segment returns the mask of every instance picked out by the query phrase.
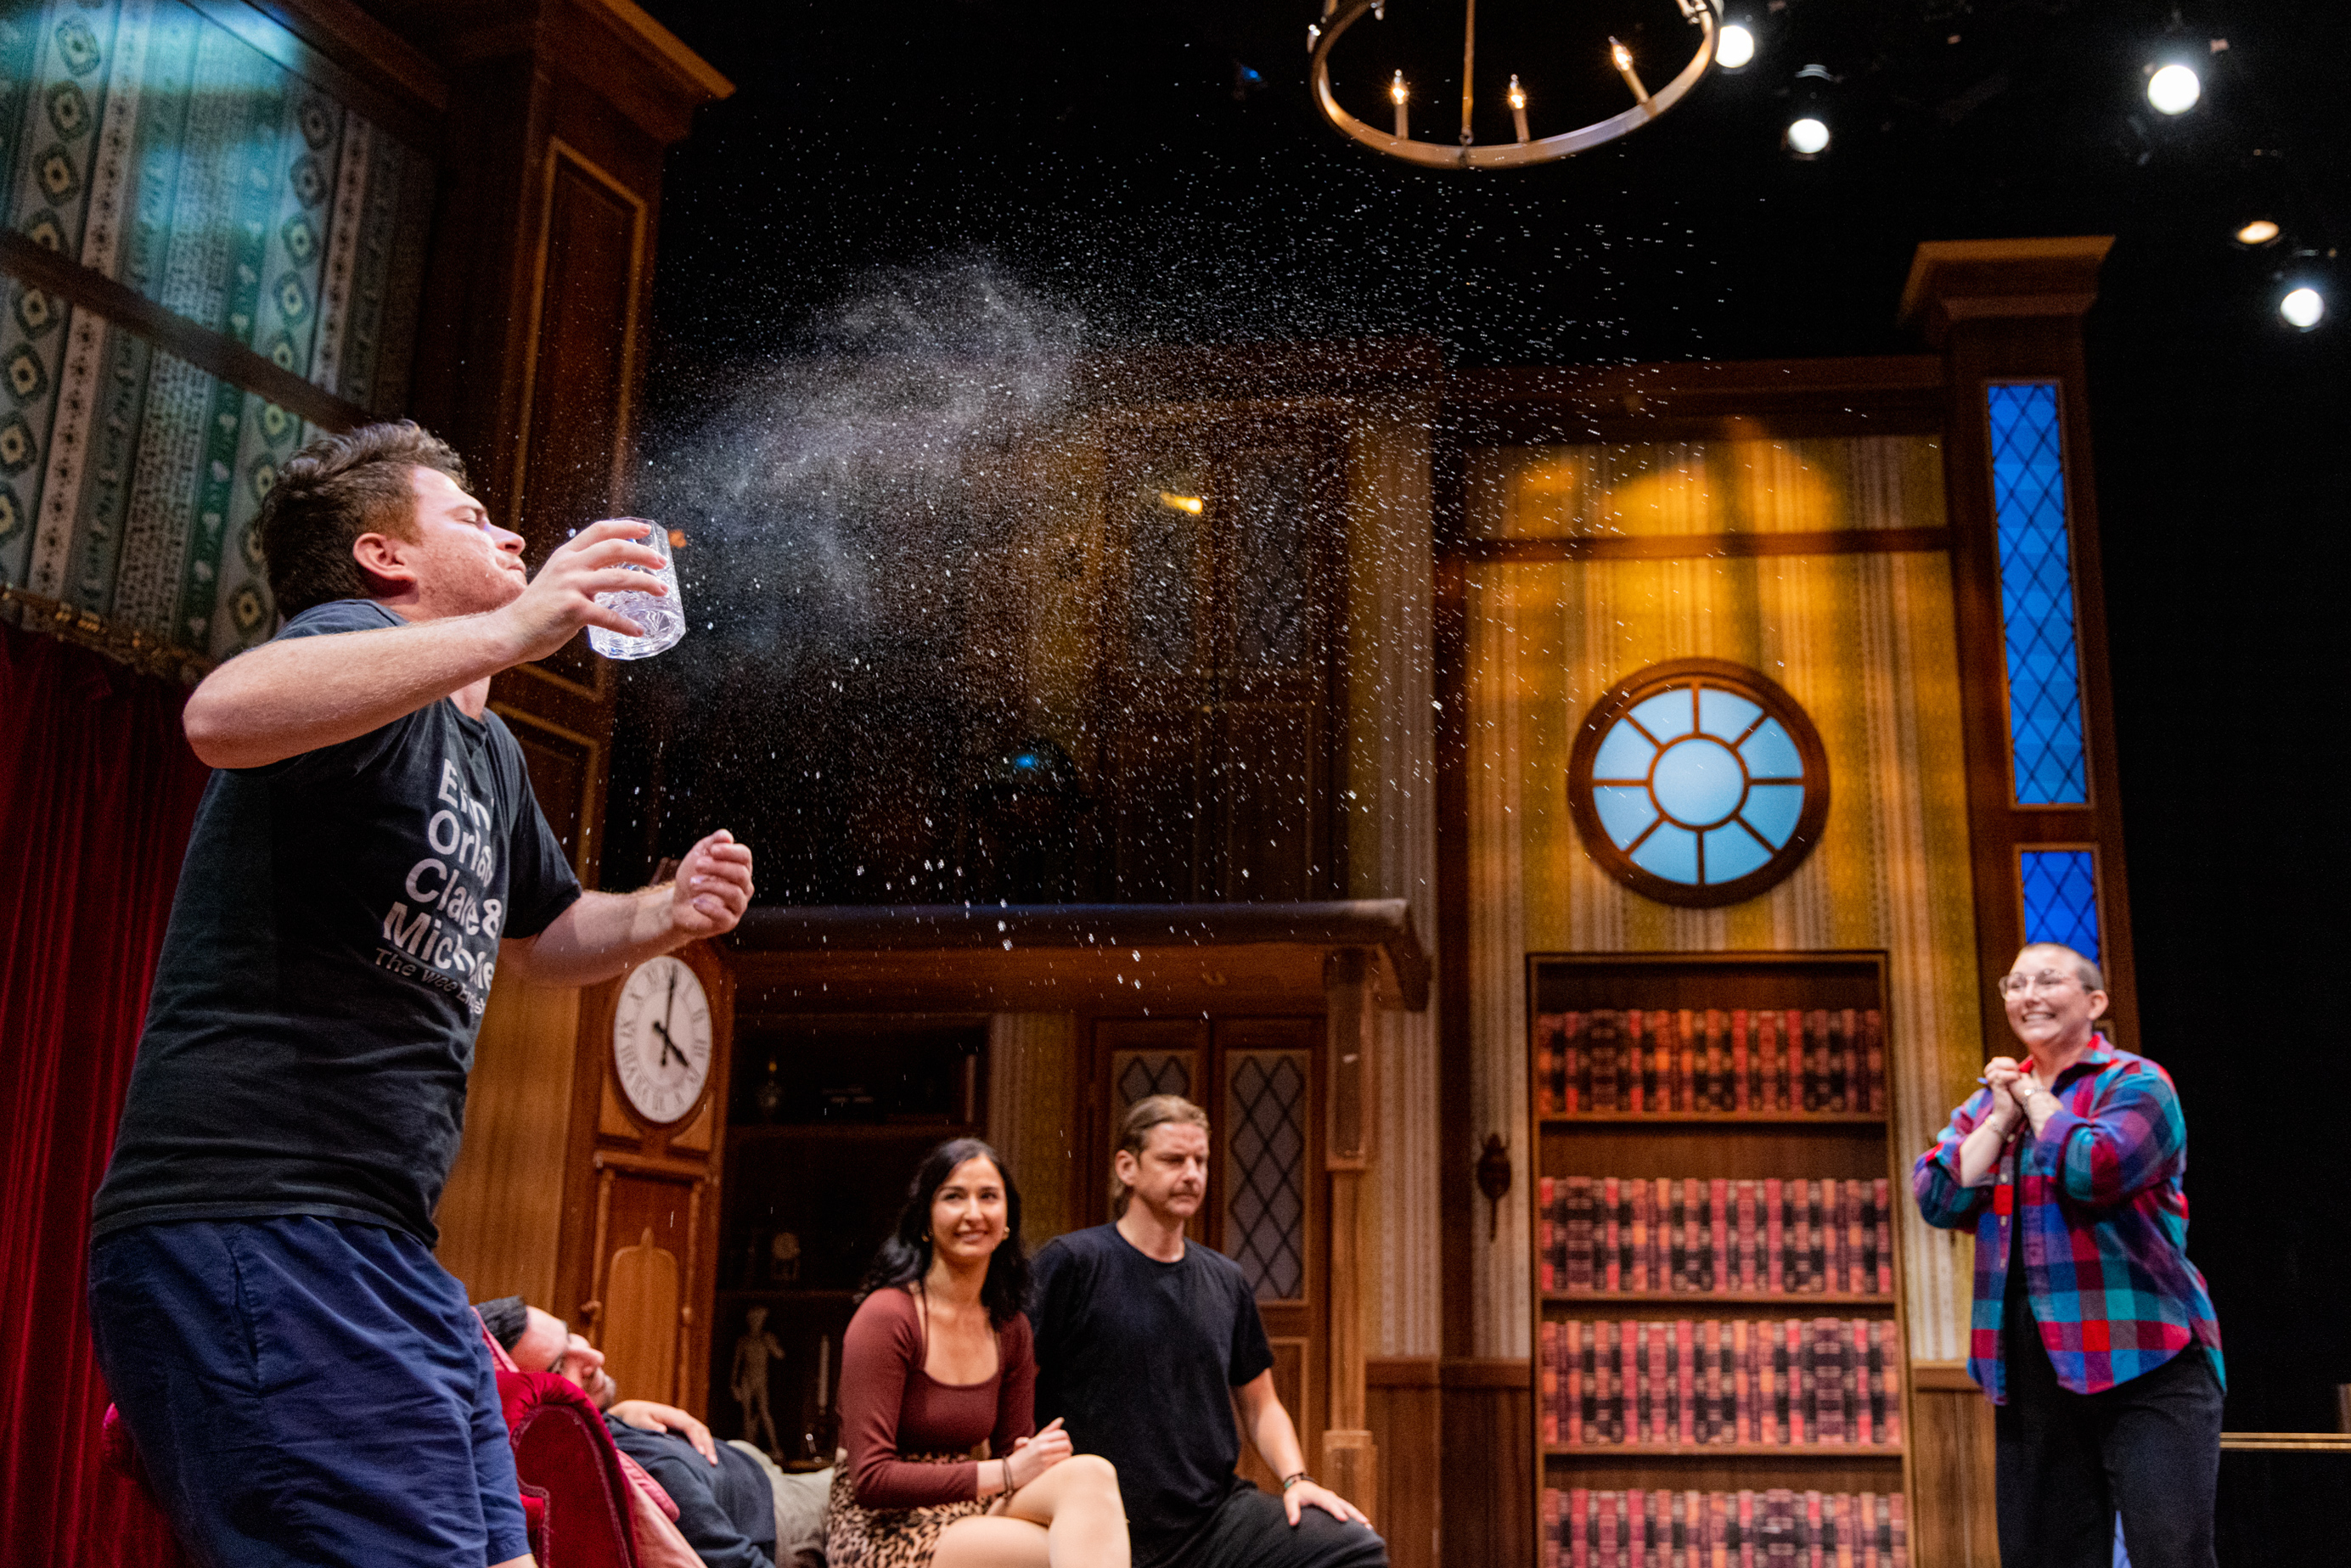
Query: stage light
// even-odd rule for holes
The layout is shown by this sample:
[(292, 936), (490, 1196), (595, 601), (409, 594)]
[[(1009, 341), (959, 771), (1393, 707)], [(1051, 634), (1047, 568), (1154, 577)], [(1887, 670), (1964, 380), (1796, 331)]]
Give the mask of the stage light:
[(2147, 98), (2151, 107), (2168, 117), (2182, 114), (2195, 107), (2200, 98), (2200, 79), (2195, 70), (2185, 64), (2171, 63), (2153, 71), (2147, 83)]
[(2304, 331), (2313, 329), (2322, 323), (2326, 311), (2326, 304), (2324, 297), (2317, 288), (2306, 285), (2294, 288), (2284, 296), (2279, 305), (2280, 317), (2289, 325)]
[(1826, 150), (1830, 143), (1831, 134), (1828, 126), (1820, 119), (1809, 115), (1795, 120), (1788, 125), (1785, 134), (1786, 146), (1796, 157), (1807, 159), (1815, 157)]
[(1724, 27), (1719, 34), (1717, 50), (1717, 63), (1724, 70), (1736, 71), (1750, 64), (1755, 55), (1756, 44), (1753, 33), (1744, 25), (1733, 24)]
[(2237, 245), (2250, 248), (2266, 246), (2274, 242), (2281, 236), (2282, 231), (2279, 225), (2266, 218), (2258, 218), (2245, 224), (2234, 232), (2233, 238)]

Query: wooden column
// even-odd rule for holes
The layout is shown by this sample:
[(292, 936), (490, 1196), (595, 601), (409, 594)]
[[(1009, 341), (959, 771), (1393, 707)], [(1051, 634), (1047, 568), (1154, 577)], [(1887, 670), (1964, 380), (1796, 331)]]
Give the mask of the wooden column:
[[(1986, 1056), (2012, 1049), (1992, 980), (2005, 972), (2024, 938), (2019, 855), (2026, 850), (2088, 850), (2095, 859), (2101, 953), (2117, 1042), (2128, 1046), (2135, 1029), (2135, 993), (2082, 328), (2110, 236), (1930, 243), (1918, 247), (1901, 312), (1947, 360), (1945, 473), (1953, 567), (1977, 931)], [(2060, 419), (2080, 706), (2088, 779), (2085, 804), (2025, 805), (2015, 800), (2009, 717), (2009, 687), (1987, 388), (2022, 382), (2053, 382)]]
[(1331, 954), (1324, 965), (1327, 1045), (1325, 1161), (1330, 1188), (1327, 1419), (1322, 1440), (1323, 1482), (1379, 1521), (1377, 1451), (1368, 1423), (1364, 1323), (1364, 1305), (1373, 1279), (1363, 1192), (1372, 1160), (1373, 1011), (1370, 955), (1361, 948), (1343, 948)]

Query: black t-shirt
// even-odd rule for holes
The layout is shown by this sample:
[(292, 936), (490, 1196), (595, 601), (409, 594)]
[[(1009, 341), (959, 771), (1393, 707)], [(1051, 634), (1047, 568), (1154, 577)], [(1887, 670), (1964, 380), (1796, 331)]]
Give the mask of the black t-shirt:
[[(194, 1218), (317, 1215), (382, 1224), (437, 1245), (433, 1216), (459, 1143), (468, 1069), (501, 938), (536, 936), (580, 895), (579, 883), (531, 795), (517, 743), (494, 713), (474, 720), (443, 699), (360, 737), (253, 769), (215, 771), (201, 800), (169, 923), (110, 1164), (92, 1206), (94, 1237), (134, 1224)], [(300, 637), (403, 625), (398, 616), (366, 600), (319, 605), (294, 618), (277, 635)]]
[(771, 1568), (776, 1547), (774, 1490), (757, 1460), (725, 1442), (716, 1446), (719, 1464), (714, 1468), (684, 1437), (670, 1431), (649, 1432), (606, 1416), (606, 1425), (617, 1447), (651, 1474), (679, 1508), (678, 1529), (707, 1568)]
[(1061, 1416), (1077, 1451), (1105, 1457), (1117, 1469), (1137, 1568), (1154, 1568), (1178, 1556), (1232, 1490), (1240, 1449), (1230, 1392), (1269, 1370), (1274, 1363), (1255, 1301), (1238, 1264), (1211, 1249), (1189, 1243), (1180, 1262), (1161, 1262), (1147, 1256), (1107, 1225), (1057, 1238), (1040, 1250), (1033, 1264), (1032, 1320), (1037, 1364), (1036, 1418), (1040, 1425)]

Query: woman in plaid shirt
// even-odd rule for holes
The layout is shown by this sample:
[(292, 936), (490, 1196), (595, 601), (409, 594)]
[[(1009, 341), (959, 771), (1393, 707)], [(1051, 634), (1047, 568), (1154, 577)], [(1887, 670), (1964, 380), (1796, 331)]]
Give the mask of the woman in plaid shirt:
[(2094, 1027), (2108, 1003), (2097, 967), (2068, 946), (2028, 946), (1999, 984), (2010, 1024), (2028, 1057), (1992, 1059), (1982, 1082), (1913, 1168), (1914, 1192), (1928, 1224), (1976, 1231), (1976, 1265), (1969, 1372), (1996, 1405), (1998, 1527), (2003, 1568), (2108, 1568), (2117, 1513), (2133, 1568), (2214, 1568), (2213, 1518), (2224, 1374), (2219, 1331), (2203, 1278), (2186, 1257), (2185, 1125), (2175, 1087), (2158, 1063), (2116, 1048)]

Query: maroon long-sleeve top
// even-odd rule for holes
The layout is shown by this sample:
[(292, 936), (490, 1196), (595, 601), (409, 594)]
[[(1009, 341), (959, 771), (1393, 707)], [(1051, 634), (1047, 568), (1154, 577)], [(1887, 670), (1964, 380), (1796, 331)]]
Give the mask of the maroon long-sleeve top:
[(1018, 1439), (1034, 1435), (1034, 1365), (1029, 1323), (1019, 1313), (997, 1331), (998, 1369), (989, 1378), (969, 1385), (943, 1384), (923, 1370), (927, 1352), (923, 1314), (911, 1291), (893, 1287), (876, 1291), (859, 1306), (843, 1339), (840, 1396), (842, 1433), (857, 1503), (863, 1508), (896, 1510), (970, 1500), (977, 1495), (978, 1462), (939, 1464), (905, 1462), (901, 1454), (965, 1452), (986, 1439), (994, 1457), (1008, 1456)]

